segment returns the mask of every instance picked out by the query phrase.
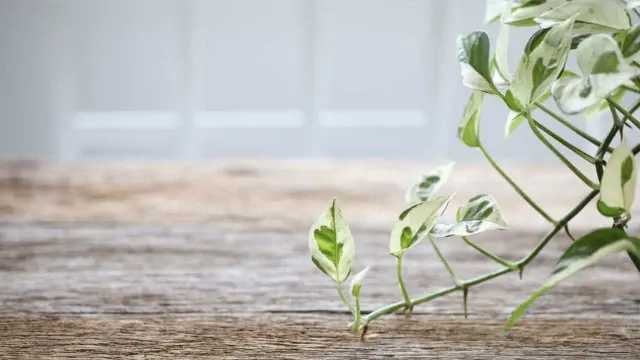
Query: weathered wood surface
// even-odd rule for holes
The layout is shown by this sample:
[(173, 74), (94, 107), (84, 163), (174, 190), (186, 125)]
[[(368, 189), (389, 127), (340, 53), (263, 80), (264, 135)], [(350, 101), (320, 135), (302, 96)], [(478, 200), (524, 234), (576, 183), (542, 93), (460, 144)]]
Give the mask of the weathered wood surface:
[[(520, 279), (512, 273), (472, 289), (469, 296), (470, 319), (463, 319), (460, 292), (418, 306), (410, 322), (391, 315), (372, 324), (367, 342), (360, 343), (344, 329), (351, 320), (338, 300), (332, 283), (311, 265), (306, 244), (306, 229), (332, 196), (337, 195), (353, 225), (357, 243), (356, 270), (370, 264), (372, 268), (363, 286), (363, 306), (366, 311), (400, 299), (394, 275), (395, 264), (387, 252), (388, 229), (401, 205), (404, 186), (410, 182), (403, 173), (419, 175), (424, 166), (372, 164), (241, 164), (199, 166), (63, 166), (41, 165), (9, 171), (6, 164), (0, 170), (0, 358), (135, 358), (248, 358), (316, 359), (335, 358), (484, 358), (488, 359), (591, 358), (639, 359), (640, 355), (640, 276), (625, 255), (615, 256), (565, 282), (536, 303), (530, 314), (506, 337), (501, 330), (506, 315), (542, 281), (569, 240), (561, 236), (551, 242)], [(535, 217), (484, 168), (460, 168), (447, 190), (457, 189), (462, 198), (478, 192), (490, 192), (499, 200), (513, 230), (482, 235), (477, 242), (509, 259), (517, 259), (533, 248), (544, 231), (544, 223), (521, 219)], [(557, 217), (586, 191), (554, 168), (548, 182), (538, 168), (509, 168)], [(410, 294), (416, 296), (451, 285), (450, 278), (429, 246), (420, 246), (408, 254), (405, 270)], [(500, 268), (454, 239), (441, 242), (443, 250), (461, 277), (472, 277)], [(581, 234), (596, 217), (588, 213), (578, 220), (574, 231)]]

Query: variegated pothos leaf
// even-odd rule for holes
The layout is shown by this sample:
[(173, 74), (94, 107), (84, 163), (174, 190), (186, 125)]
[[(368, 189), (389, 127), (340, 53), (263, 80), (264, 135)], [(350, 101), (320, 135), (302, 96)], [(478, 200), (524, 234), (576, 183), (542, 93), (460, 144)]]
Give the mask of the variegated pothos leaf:
[(634, 200), (635, 196), (637, 180), (637, 169), (634, 156), (624, 138), (619, 145), (615, 148), (610, 157), (605, 168), (600, 187), (600, 197), (597, 204), (597, 208), (602, 215), (609, 217), (616, 217), (621, 215), (630, 210)]
[(505, 330), (509, 330), (518, 320), (536, 299), (543, 295), (560, 282), (581, 270), (595, 264), (607, 256), (619, 252), (628, 251), (636, 256), (640, 251), (640, 239), (629, 237), (623, 230), (615, 228), (597, 229), (577, 240), (568, 247), (557, 263), (550, 276), (542, 286), (536, 291), (524, 302), (513, 311), (505, 326)]
[(513, 111), (518, 111), (534, 102), (546, 93), (554, 82), (562, 73), (571, 45), (571, 29), (575, 21), (575, 15), (563, 22), (548, 29), (542, 29), (534, 34), (527, 45), (508, 92), (508, 94), (516, 105), (510, 107)]
[(507, 226), (502, 216), (497, 203), (490, 195), (484, 194), (480, 194), (469, 199), (469, 201), (458, 209), (456, 218), (457, 224), (436, 224), (429, 233), (435, 237), (468, 236), (490, 230), (504, 230)]
[(403, 256), (404, 252), (420, 243), (427, 235), (445, 210), (453, 195), (446, 197), (441, 197), (412, 205), (401, 213), (391, 233), (389, 249), (392, 256), (397, 257)]
[(355, 254), (355, 243), (347, 221), (344, 217), (334, 198), (326, 211), (322, 213), (315, 223), (310, 229), (309, 234), (309, 248), (311, 252), (312, 261), (321, 271), (333, 279), (336, 283), (341, 283), (348, 279)]
[(576, 50), (576, 56), (579, 67), (583, 76), (579, 78), (563, 78), (556, 81), (552, 87), (552, 94), (561, 111), (567, 114), (575, 114), (581, 112), (590, 107), (598, 104), (633, 77), (639, 75), (640, 71), (626, 63), (616, 42), (609, 34), (594, 34), (583, 41)]
[(371, 267), (366, 267), (366, 268), (359, 272), (355, 275), (352, 278), (350, 286), (350, 292), (352, 296), (352, 297), (357, 298), (360, 296), (360, 291), (362, 284), (362, 282), (368, 272), (370, 268)]
[(547, 11), (562, 5), (571, 0), (531, 0), (529, 1), (521, 1), (520, 4), (512, 7), (511, 14), (503, 17), (502, 22), (514, 26), (536, 26), (535, 18)]
[(479, 128), (479, 121), (484, 97), (484, 93), (475, 89), (471, 94), (463, 113), (463, 119), (457, 130), (458, 137), (467, 147), (476, 147), (480, 146), (480, 141), (478, 132)]
[(407, 192), (405, 198), (408, 203), (413, 204), (424, 201), (430, 200), (437, 191), (447, 182), (449, 178), (455, 163), (452, 162), (446, 165), (437, 167), (422, 175), (422, 178), (420, 182), (411, 186)]
[(475, 31), (466, 36), (459, 35), (457, 42), (457, 56), (461, 70), (463, 84), (472, 89), (490, 93), (496, 92), (492, 79), (490, 68), (490, 41), (488, 35), (482, 31)]
[(566, 20), (572, 16), (577, 15), (575, 26), (573, 28), (573, 35), (601, 33), (606, 32), (612, 32), (626, 29), (631, 26), (631, 22), (627, 12), (618, 0), (574, 0), (549, 10), (537, 16), (534, 20), (540, 27), (545, 28), (558, 24)]

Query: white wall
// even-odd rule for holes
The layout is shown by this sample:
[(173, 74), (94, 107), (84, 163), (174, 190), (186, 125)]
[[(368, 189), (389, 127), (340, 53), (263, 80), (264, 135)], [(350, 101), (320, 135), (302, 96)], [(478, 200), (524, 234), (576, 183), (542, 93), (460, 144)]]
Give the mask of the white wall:
[[(408, 157), (432, 161), (451, 159), (462, 162), (480, 160), (479, 154), (460, 145), (454, 134), (469, 93), (461, 84), (455, 53), (456, 35), (482, 28), (484, 1), (469, 0), (179, 0), (0, 0), (0, 156), (50, 156), (63, 161), (88, 161), (104, 159), (187, 160), (240, 156), (274, 156), (299, 157), (354, 156)], [(503, 130), (506, 113), (497, 101), (489, 100), (483, 115), (483, 136), (498, 158), (514, 161), (554, 161), (523, 127), (508, 142), (504, 140)], [(511, 58), (514, 68), (522, 46), (513, 46)], [(526, 39), (528, 32), (517, 33), (515, 41)], [(496, 27), (490, 27), (489, 32), (495, 40)]]

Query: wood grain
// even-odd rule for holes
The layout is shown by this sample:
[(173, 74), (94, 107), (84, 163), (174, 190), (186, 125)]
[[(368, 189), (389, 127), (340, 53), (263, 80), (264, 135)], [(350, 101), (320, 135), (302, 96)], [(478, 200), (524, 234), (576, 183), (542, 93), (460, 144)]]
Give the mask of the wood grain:
[[(380, 202), (402, 193), (400, 183), (381, 165), (358, 177), (359, 167), (285, 165), (249, 166), (231, 173), (229, 164), (208, 168), (91, 166), (63, 167), (35, 165), (1, 184), (0, 259), (0, 359), (194, 358), (235, 359), (432, 358), (436, 359), (481, 358), (491, 359), (590, 358), (638, 359), (640, 355), (640, 276), (625, 255), (614, 256), (568, 280), (539, 300), (520, 324), (506, 337), (501, 330), (508, 313), (540, 284), (571, 239), (556, 237), (525, 272), (522, 281), (513, 273), (471, 289), (469, 300), (470, 319), (462, 317), (462, 295), (455, 293), (417, 307), (411, 321), (392, 314), (372, 324), (367, 342), (359, 343), (345, 328), (351, 319), (339, 301), (332, 282), (312, 266), (307, 249), (306, 228), (334, 192), (343, 193), (345, 206), (360, 217), (381, 210), (375, 219), (395, 214)], [(388, 253), (388, 229), (369, 220), (357, 222), (353, 229), (357, 244), (355, 270), (372, 265), (362, 291), (365, 312), (401, 299), (395, 280), (395, 263)], [(451, 285), (451, 279), (429, 246), (419, 246), (408, 253), (405, 264), (408, 289), (413, 297)], [(477, 242), (507, 259), (517, 260), (533, 248), (544, 232), (543, 224), (529, 226), (523, 220), (510, 230), (478, 236)], [(440, 240), (441, 248), (462, 278), (474, 277), (500, 268), (456, 239)], [(569, 186), (539, 194), (557, 210), (566, 199), (581, 193)], [(505, 192), (496, 192), (504, 201), (503, 211), (516, 218), (521, 214), (517, 199)], [(493, 181), (474, 181), (466, 171), (469, 194), (483, 188), (501, 189)], [(206, 211), (204, 198), (212, 201), (207, 220), (188, 221), (197, 208)], [(313, 173), (312, 180), (299, 179), (288, 189), (285, 178), (294, 177), (297, 171)], [(349, 181), (340, 184), (328, 174), (339, 169)], [(226, 216), (236, 207), (249, 209), (246, 216)], [(578, 235), (588, 229), (585, 218), (573, 229)], [(294, 210), (287, 216), (282, 211), (288, 201)], [(572, 184), (556, 174), (558, 184)], [(381, 185), (395, 183), (397, 192)], [(150, 183), (145, 185), (140, 173), (146, 174)], [(171, 209), (180, 199), (186, 203)], [(179, 178), (191, 180), (169, 184)]]

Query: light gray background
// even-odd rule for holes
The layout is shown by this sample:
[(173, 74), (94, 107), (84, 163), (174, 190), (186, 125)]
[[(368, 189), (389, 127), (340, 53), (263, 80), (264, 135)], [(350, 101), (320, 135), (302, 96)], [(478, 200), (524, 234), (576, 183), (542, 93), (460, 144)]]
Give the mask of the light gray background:
[[(470, 92), (461, 83), (455, 52), (456, 36), (484, 28), (495, 41), (497, 26), (483, 27), (484, 0), (471, 0), (0, 0), (0, 157), (47, 157), (58, 161), (145, 160), (198, 161), (218, 158), (263, 156), (316, 158), (321, 157), (373, 157), (421, 159), (428, 162), (451, 160), (459, 162), (482, 161), (478, 152), (463, 147), (454, 134)], [(508, 141), (503, 136), (507, 112), (497, 99), (488, 99), (482, 120), (482, 136), (496, 157), (503, 161), (556, 162), (523, 125)], [(515, 31), (510, 52), (513, 71), (531, 28)], [(579, 117), (572, 120), (594, 134), (608, 126), (608, 117), (588, 123)]]

